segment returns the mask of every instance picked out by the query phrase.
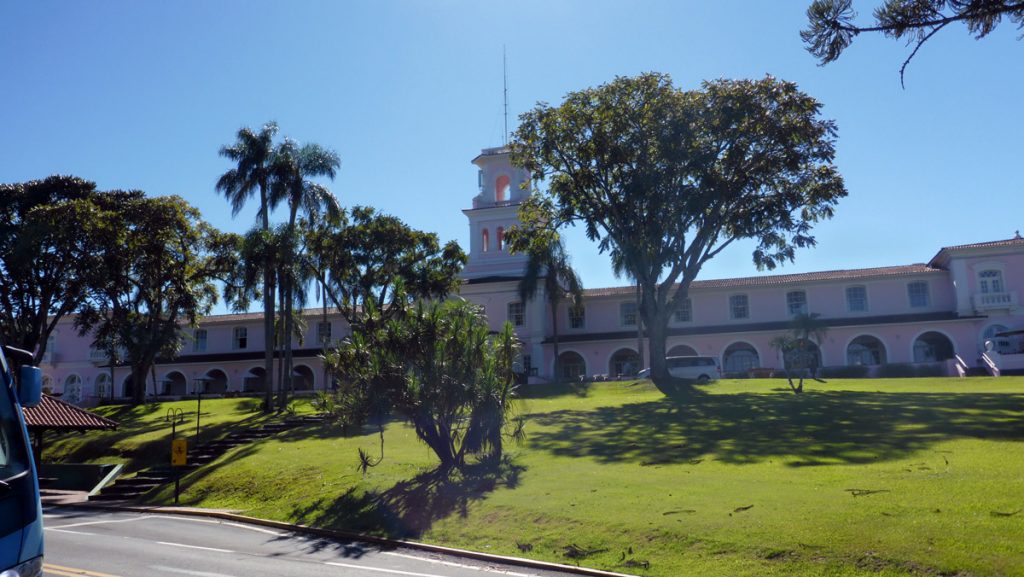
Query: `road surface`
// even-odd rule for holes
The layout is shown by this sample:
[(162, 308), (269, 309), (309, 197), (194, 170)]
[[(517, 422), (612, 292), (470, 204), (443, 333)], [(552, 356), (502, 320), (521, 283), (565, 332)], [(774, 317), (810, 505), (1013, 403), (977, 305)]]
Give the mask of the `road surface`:
[(337, 541), (223, 520), (169, 515), (60, 508), (44, 511), (46, 546), (44, 577), (478, 577), (562, 577), (570, 574), (499, 565), (407, 549), (383, 549), (377, 545), (348, 541)]

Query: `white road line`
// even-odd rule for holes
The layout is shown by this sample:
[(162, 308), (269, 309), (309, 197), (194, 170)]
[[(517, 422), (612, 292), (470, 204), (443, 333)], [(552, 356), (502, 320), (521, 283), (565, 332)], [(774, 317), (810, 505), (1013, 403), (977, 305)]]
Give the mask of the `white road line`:
[(175, 573), (194, 576), (197, 577), (235, 577), (235, 576), (226, 574), (210, 572), (203, 572), (158, 565), (151, 565), (150, 568), (163, 572)]
[(414, 577), (447, 577), (442, 575), (421, 573), (396, 570), (372, 567), (361, 565), (333, 562), (325, 562), (326, 565), (336, 566), (353, 569), (357, 569), (361, 571), (367, 571), (384, 573)]
[(60, 526), (56, 528), (64, 528), (85, 526), (94, 525), (114, 523), (123, 523), (143, 520), (155, 517), (154, 515), (148, 515), (139, 517), (124, 519), (115, 519), (74, 523)]
[(48, 531), (71, 534), (89, 536), (96, 536), (96, 534), (92, 533), (75, 531), (60, 529), (61, 528), (44, 527), (45, 530)]
[(419, 561), (423, 561), (452, 567), (469, 569), (492, 573), (496, 573), (513, 577), (538, 577), (538, 575), (515, 572), (492, 567), (471, 565), (437, 559), (387, 551), (383, 551), (382, 554)]
[(230, 550), (190, 545), (178, 543), (168, 542), (156, 541), (156, 543), (164, 545), (201, 550), (225, 553), (234, 553), (234, 551)]

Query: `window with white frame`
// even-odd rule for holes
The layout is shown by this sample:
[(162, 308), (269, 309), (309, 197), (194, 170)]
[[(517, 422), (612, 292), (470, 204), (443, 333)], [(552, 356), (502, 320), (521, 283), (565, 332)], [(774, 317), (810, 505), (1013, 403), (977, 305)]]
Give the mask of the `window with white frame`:
[(981, 293), (989, 294), (992, 293), (1002, 293), (1004, 290), (1002, 271), (994, 269), (981, 271), (979, 274), (979, 288)]
[(208, 334), (206, 329), (195, 329), (193, 336), (193, 341), (192, 348), (193, 352), (204, 352), (207, 350)]
[(523, 326), (525, 318), (524, 309), (524, 304), (521, 302), (509, 302), (507, 308), (507, 319), (513, 326)]
[(907, 284), (909, 304), (913, 308), (921, 308), (930, 306), (930, 300), (928, 283), (924, 281), (916, 281)]
[(786, 296), (788, 313), (790, 316), (794, 316), (802, 314), (807, 314), (808, 310), (807, 305), (807, 299), (806, 292), (802, 290), (787, 292)]
[(868, 305), (866, 287), (862, 286), (852, 286), (846, 288), (846, 296), (847, 310), (850, 312), (866, 312), (868, 309)]
[(680, 305), (676, 310), (674, 314), (674, 321), (682, 323), (692, 321), (692, 304), (691, 299), (687, 298)]
[(735, 319), (745, 319), (749, 318), (749, 309), (748, 296), (745, 294), (731, 295), (729, 298), (730, 318)]
[(233, 330), (233, 348), (237, 350), (246, 349), (248, 344), (247, 331), (247, 327), (235, 327)]
[(577, 306), (570, 305), (568, 309), (569, 325), (571, 329), (581, 329), (585, 327), (585, 308), (583, 305)]
[(637, 316), (637, 306), (635, 302), (629, 301), (631, 302), (626, 302), (620, 303), (620, 322), (622, 326), (637, 326), (638, 321)]
[(317, 342), (323, 345), (331, 342), (332, 336), (332, 323), (329, 321), (322, 321), (317, 324)]

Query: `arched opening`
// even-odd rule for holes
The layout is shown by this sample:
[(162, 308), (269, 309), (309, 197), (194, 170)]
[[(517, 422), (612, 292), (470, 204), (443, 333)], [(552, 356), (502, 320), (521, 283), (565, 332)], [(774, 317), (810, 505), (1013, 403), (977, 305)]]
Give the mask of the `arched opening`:
[(61, 400), (74, 404), (79, 404), (82, 399), (82, 380), (80, 376), (76, 374), (72, 374), (66, 378), (64, 388), (64, 393)]
[(252, 367), (243, 380), (243, 390), (247, 392), (264, 392), (267, 387), (265, 370), (261, 367)]
[(943, 334), (935, 331), (930, 331), (918, 336), (914, 343), (913, 350), (913, 354), (914, 362), (935, 362), (944, 361), (952, 358), (955, 354), (954, 347), (950, 339)]
[(298, 365), (293, 369), (292, 382), (293, 390), (298, 391), (313, 391), (315, 382), (313, 371), (308, 366), (302, 365)]
[(878, 338), (868, 335), (862, 335), (854, 339), (847, 347), (847, 365), (854, 365), (871, 366), (884, 364), (888, 361), (885, 346)]
[(783, 356), (784, 360), (784, 367), (788, 370), (795, 370), (816, 369), (822, 366), (821, 353), (819, 346), (815, 343), (807, 339), (797, 339), (793, 343), (791, 348), (785, 352)]
[(224, 371), (217, 369), (210, 369), (205, 376), (205, 393), (214, 394), (223, 394), (227, 392), (228, 382), (228, 378)]
[(498, 227), (496, 231), (496, 248), (499, 252), (503, 251), (504, 247), (504, 227)]
[(730, 373), (744, 373), (750, 369), (760, 367), (759, 355), (754, 347), (748, 343), (744, 342), (738, 342), (732, 344), (727, 347), (723, 355), (723, 372)]
[(161, 383), (161, 395), (184, 397), (191, 393), (186, 376), (177, 370), (166, 375)]
[(96, 377), (94, 387), (94, 394), (100, 399), (107, 399), (111, 397), (111, 379), (109, 373), (103, 372)]
[(639, 362), (639, 358), (637, 352), (627, 348), (616, 351), (611, 357), (609, 363), (609, 375), (613, 377), (624, 377), (635, 376), (640, 369)]
[(571, 351), (566, 351), (559, 355), (556, 369), (559, 371), (555, 378), (564, 381), (575, 381), (586, 374), (586, 364), (584, 358), (578, 353)]
[(482, 252), (489, 252), (489, 230), (485, 228), (482, 231), (481, 239), (482, 241)]
[(131, 375), (128, 375), (123, 381), (122, 388), (123, 392), (122, 396), (128, 398), (132, 398), (134, 394), (134, 390), (135, 386)]
[(496, 179), (495, 188), (495, 202), (503, 202), (509, 199), (510, 177), (506, 175), (501, 175)]
[(687, 345), (681, 344), (673, 346), (668, 352), (667, 357), (684, 356), (698, 356), (697, 350)]

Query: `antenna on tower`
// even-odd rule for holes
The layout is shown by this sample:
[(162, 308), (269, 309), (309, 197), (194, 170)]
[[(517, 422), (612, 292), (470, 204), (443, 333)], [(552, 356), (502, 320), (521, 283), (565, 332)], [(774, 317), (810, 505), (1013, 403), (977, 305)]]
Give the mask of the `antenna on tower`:
[(505, 45), (503, 45), (503, 76), (504, 80), (503, 87), (504, 109), (504, 122), (503, 143), (506, 147), (508, 144), (508, 136), (509, 132), (508, 125), (508, 94), (507, 59)]

